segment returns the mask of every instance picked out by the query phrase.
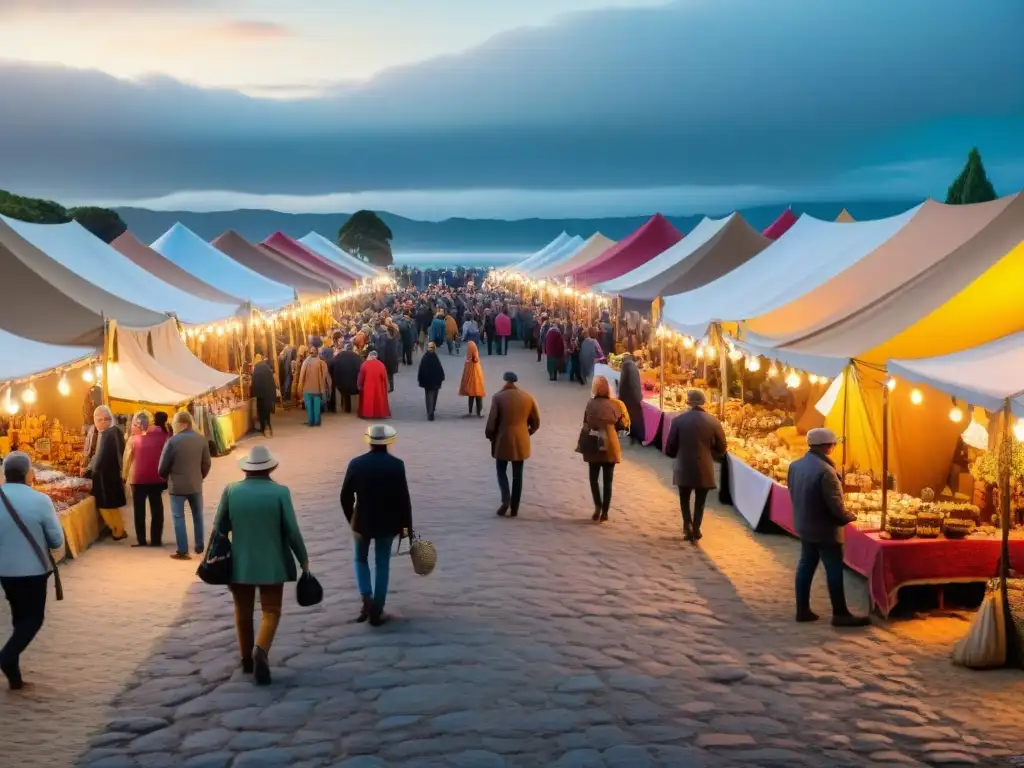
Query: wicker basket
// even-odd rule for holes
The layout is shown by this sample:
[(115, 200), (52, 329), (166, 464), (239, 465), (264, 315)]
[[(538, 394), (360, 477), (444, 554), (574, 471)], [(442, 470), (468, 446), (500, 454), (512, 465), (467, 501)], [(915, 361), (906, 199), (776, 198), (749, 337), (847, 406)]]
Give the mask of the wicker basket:
[(421, 576), (427, 576), (435, 569), (437, 561), (437, 553), (436, 548), (433, 543), (412, 534), (409, 553), (413, 566), (415, 572)]

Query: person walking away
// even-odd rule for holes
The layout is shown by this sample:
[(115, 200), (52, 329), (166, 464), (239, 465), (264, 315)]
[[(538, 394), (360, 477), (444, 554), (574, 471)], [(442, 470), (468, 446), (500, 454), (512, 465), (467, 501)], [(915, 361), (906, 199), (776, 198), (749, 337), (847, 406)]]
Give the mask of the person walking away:
[(140, 411), (135, 416), (134, 420), (142, 433), (131, 437), (132, 459), (129, 471), (129, 481), (131, 485), (135, 530), (137, 542), (133, 547), (147, 547), (146, 526), (146, 505), (148, 500), (150, 512), (149, 546), (162, 547), (164, 521), (163, 492), (168, 487), (159, 473), (159, 463), (164, 446), (170, 437), (160, 426), (150, 424), (148, 412)]
[(291, 392), (293, 398), (296, 403), (301, 403), (303, 399), (301, 395), (302, 391), (299, 382), (299, 377), (301, 368), (307, 357), (307, 347), (301, 344), (291, 362), (291, 371), (290, 380), (292, 384)]
[(480, 329), (478, 324), (473, 315), (469, 315), (463, 324), (461, 338), (462, 343), (468, 344), (468, 342), (472, 342), (479, 347), (481, 340)]
[(486, 309), (484, 315), (484, 321), (483, 330), (487, 345), (488, 355), (491, 357), (495, 339), (496, 330), (494, 314), (492, 309)]
[(472, 416), (475, 404), (477, 417), (482, 417), (482, 402), (485, 395), (485, 382), (478, 349), (476, 342), (470, 341), (467, 345), (467, 351), (458, 394), (468, 398), (468, 411), (467, 416)]
[(268, 361), (264, 360), (261, 355), (256, 355), (256, 361), (253, 369), (251, 386), (253, 395), (256, 401), (257, 417), (260, 431), (265, 437), (269, 432), (272, 437), (271, 415), (275, 409), (277, 388), (273, 372)]
[(107, 406), (100, 406), (94, 410), (94, 425), (96, 429), (96, 450), (84, 474), (92, 480), (92, 494), (96, 500), (97, 507), (114, 540), (119, 541), (127, 538), (122, 511), (127, 502), (122, 474), (122, 465), (126, 444), (124, 435), (120, 429), (115, 426), (113, 414)]
[(388, 379), (388, 389), (389, 393), (394, 392), (394, 377), (397, 373), (399, 369), (401, 356), (401, 344), (397, 327), (393, 326), (389, 326), (385, 342), (384, 355), (384, 361)]
[(388, 399), (387, 382), (387, 372), (383, 363), (379, 360), (376, 352), (372, 350), (358, 372), (357, 383), (359, 390), (359, 402), (358, 415), (365, 419), (385, 419), (391, 416)]
[(586, 383), (583, 377), (581, 366), (581, 359), (580, 355), (582, 340), (582, 328), (573, 326), (570, 331), (568, 347), (569, 357), (570, 381), (577, 380), (582, 387)]
[(428, 421), (434, 421), (435, 412), (438, 395), (445, 378), (445, 372), (436, 353), (436, 345), (431, 341), (421, 359), (418, 374), (418, 385), (425, 390), (426, 406)]
[(446, 341), (449, 354), (452, 354), (453, 346), (457, 345), (459, 338), (458, 324), (453, 314), (449, 311), (445, 318), (445, 329)]
[(848, 609), (845, 595), (843, 550), (845, 538), (844, 529), (847, 524), (856, 520), (856, 515), (845, 509), (841, 482), (830, 455), (838, 441), (832, 430), (817, 428), (807, 432), (808, 452), (789, 466), (787, 482), (792, 500), (796, 532), (801, 542), (801, 555), (796, 571), (796, 621), (811, 622), (819, 618), (810, 608), (810, 596), (813, 578), (819, 562), (824, 565), (833, 614), (832, 625), (839, 627), (862, 627), (870, 624), (870, 617), (853, 615)]
[[(674, 460), (673, 482), (678, 488), (684, 528), (684, 539), (696, 545), (702, 537), (701, 529), (707, 493), (716, 487), (715, 460), (724, 457), (726, 450), (726, 440), (723, 427), (716, 417), (704, 410), (705, 396), (701, 390), (691, 389), (686, 397), (690, 409), (672, 422), (665, 453)], [(691, 494), (694, 498), (692, 517), (690, 505)]]
[(615, 328), (611, 321), (606, 309), (601, 315), (600, 329), (601, 333), (601, 345), (608, 355), (615, 352)]
[[(540, 428), (540, 417), (538, 405), (531, 395), (516, 386), (518, 376), (512, 371), (504, 373), (503, 379), (505, 383), (502, 389), (492, 397), (485, 434), (491, 445), (492, 456), (495, 462), (501, 502), (496, 515), (517, 517), (521, 501), (524, 469), (524, 462), (530, 458), (531, 437)], [(512, 468), (512, 484), (509, 488), (508, 471), (509, 463)]]
[(494, 319), (494, 328), (497, 344), (498, 355), (507, 355), (508, 343), (512, 333), (512, 321), (508, 314), (502, 309)]
[(561, 332), (558, 327), (553, 325), (547, 329), (544, 342), (545, 352), (547, 359), (546, 364), (550, 381), (557, 381), (559, 371), (564, 363), (565, 349), (565, 343)]
[(630, 443), (643, 445), (646, 439), (646, 432), (642, 407), (643, 395), (641, 379), (639, 370), (632, 356), (627, 354), (623, 358), (621, 366), (618, 393), (618, 397), (625, 405), (629, 413), (631, 422), (630, 433)]
[(590, 333), (583, 338), (580, 347), (579, 352), (580, 374), (584, 384), (593, 377), (596, 362), (604, 357), (604, 353), (596, 339), (597, 333), (596, 329), (591, 329)]
[(517, 315), (521, 337), (524, 342), (524, 348), (529, 349), (534, 345), (534, 338), (533, 334), (534, 328), (534, 318), (532, 309), (529, 304), (524, 304)]
[(547, 333), (551, 326), (547, 314), (541, 314), (541, 324), (535, 328), (535, 334), (534, 339), (536, 344), (537, 356), (537, 363), (541, 362), (545, 347), (545, 341)]
[(407, 312), (401, 316), (398, 323), (402, 347), (402, 359), (403, 363), (410, 366), (413, 365), (413, 352), (416, 340), (415, 325)]
[[(225, 487), (219, 502), (214, 522), (214, 530), (231, 539), (232, 571), (230, 589), (234, 604), (235, 626), (243, 673), (253, 673), (256, 685), (270, 685), (269, 653), (282, 616), (283, 584), (297, 580), (296, 559), (304, 574), (309, 572), (308, 555), (296, 517), (289, 488), (274, 481), (270, 476), (279, 463), (265, 445), (257, 445), (238, 463), (246, 478)], [(261, 607), (261, 616), (258, 633), (254, 628), (254, 610), (257, 590)]]
[[(388, 425), (375, 424), (368, 427), (365, 438), (370, 447), (368, 452), (351, 460), (346, 470), (340, 496), (342, 510), (353, 532), (355, 556), (355, 573), (362, 604), (356, 622), (369, 621), (372, 626), (380, 626), (390, 619), (384, 611), (388, 591), (391, 549), (394, 539), (413, 531), (411, 500), (404, 462), (389, 453), (388, 448), (397, 437), (396, 431)], [(369, 562), (371, 545), (374, 551), (374, 575), (372, 583)]]
[(189, 413), (182, 411), (176, 413), (172, 420), (173, 435), (164, 445), (159, 462), (158, 473), (167, 483), (177, 549), (171, 557), (177, 560), (190, 560), (185, 520), (185, 506), (187, 502), (192, 515), (195, 553), (200, 554), (204, 552), (203, 483), (211, 468), (211, 457), (207, 438), (193, 430), (193, 420)]
[[(611, 499), (615, 465), (621, 462), (622, 456), (618, 433), (629, 428), (629, 414), (622, 402), (611, 397), (609, 382), (604, 376), (598, 376), (593, 381), (592, 392), (593, 396), (585, 408), (583, 429), (590, 439), (581, 440), (583, 461), (588, 465), (590, 487), (594, 504), (593, 521), (607, 522)], [(603, 484), (599, 489), (598, 480), (603, 474)]]
[(346, 413), (352, 413), (352, 397), (359, 394), (358, 382), (360, 369), (363, 364), (361, 356), (354, 350), (353, 345), (350, 343), (345, 345), (344, 350), (335, 356), (331, 363), (330, 376), (338, 395), (335, 403)]
[(154, 415), (154, 424), (169, 436), (172, 434), (172, 430), (170, 426), (168, 414), (164, 411), (157, 411)]
[[(430, 325), (428, 336), (428, 341), (434, 342), (436, 346), (440, 347), (446, 343), (447, 335), (447, 329), (446, 318), (443, 310), (439, 310)], [(451, 347), (449, 347), (449, 354), (451, 354)]]
[(325, 397), (332, 387), (327, 364), (316, 354), (311, 353), (305, 360), (299, 373), (298, 388), (302, 394), (306, 412), (307, 426), (313, 427), (321, 425), (321, 408)]
[[(32, 488), (34, 474), (29, 456), (22, 451), (13, 451), (3, 461), (2, 467), (5, 483), (0, 490), (4, 502), (0, 511), (0, 585), (10, 606), (12, 634), (0, 650), (0, 671), (6, 676), (10, 690), (21, 690), (26, 686), (20, 665), (21, 656), (34, 639), (44, 623), (47, 585), (53, 566), (46, 554), (48, 550), (59, 550), (64, 544), (64, 535), (51, 498)], [(23, 532), (15, 518), (25, 527)]]

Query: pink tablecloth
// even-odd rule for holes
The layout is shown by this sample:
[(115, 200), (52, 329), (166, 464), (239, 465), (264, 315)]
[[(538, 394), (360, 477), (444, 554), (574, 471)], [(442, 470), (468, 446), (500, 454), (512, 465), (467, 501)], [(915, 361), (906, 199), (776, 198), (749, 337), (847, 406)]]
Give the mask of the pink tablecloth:
[(664, 452), (667, 446), (668, 438), (671, 427), (671, 425), (675, 418), (685, 412), (681, 410), (663, 412), (661, 427), (662, 436), (661, 443), (662, 451)]
[(659, 427), (661, 427), (663, 414), (662, 410), (655, 404), (645, 400), (641, 402), (644, 419), (644, 438), (643, 445), (649, 445), (654, 441), (658, 434)]
[(784, 530), (792, 535), (796, 535), (793, 510), (790, 495), (787, 488), (774, 482), (769, 498), (769, 519)]

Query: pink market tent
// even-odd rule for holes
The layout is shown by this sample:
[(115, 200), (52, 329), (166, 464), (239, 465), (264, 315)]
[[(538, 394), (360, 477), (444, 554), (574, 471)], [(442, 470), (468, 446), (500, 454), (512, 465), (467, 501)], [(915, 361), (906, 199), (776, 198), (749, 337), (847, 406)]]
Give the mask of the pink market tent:
[(787, 208), (773, 223), (763, 230), (762, 234), (766, 237), (772, 240), (777, 240), (789, 230), (796, 222), (798, 218), (793, 212), (791, 208)]
[(319, 254), (279, 231), (263, 240), (262, 244), (270, 248), (294, 262), (320, 275), (335, 287), (348, 287), (362, 277), (346, 270), (339, 265), (329, 261)]
[(244, 266), (263, 275), (272, 280), (295, 288), (301, 300), (306, 300), (320, 298), (330, 293), (332, 287), (328, 280), (268, 247), (262, 245), (252, 245), (234, 230), (227, 230), (210, 243)]
[(578, 285), (592, 285), (616, 278), (644, 264), (681, 240), (683, 236), (662, 214), (657, 213), (638, 229), (612, 247), (608, 249), (582, 269), (572, 273)]
[(246, 303), (244, 299), (232, 296), (209, 284), (204, 282), (148, 246), (129, 232), (125, 232), (109, 244), (113, 248), (136, 264), (163, 281), (200, 298), (221, 303), (233, 303), (239, 305)]

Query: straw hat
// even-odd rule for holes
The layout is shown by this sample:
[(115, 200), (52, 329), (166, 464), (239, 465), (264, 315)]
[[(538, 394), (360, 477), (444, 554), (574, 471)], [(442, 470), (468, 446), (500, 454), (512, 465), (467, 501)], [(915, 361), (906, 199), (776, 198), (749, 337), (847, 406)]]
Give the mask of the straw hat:
[(268, 448), (263, 444), (253, 446), (248, 456), (242, 459), (238, 462), (240, 468), (244, 471), (264, 471), (273, 469), (278, 466), (278, 462), (273, 456)]
[(397, 437), (397, 432), (393, 427), (383, 424), (376, 424), (368, 426), (364, 440), (370, 445), (388, 445), (395, 441)]

